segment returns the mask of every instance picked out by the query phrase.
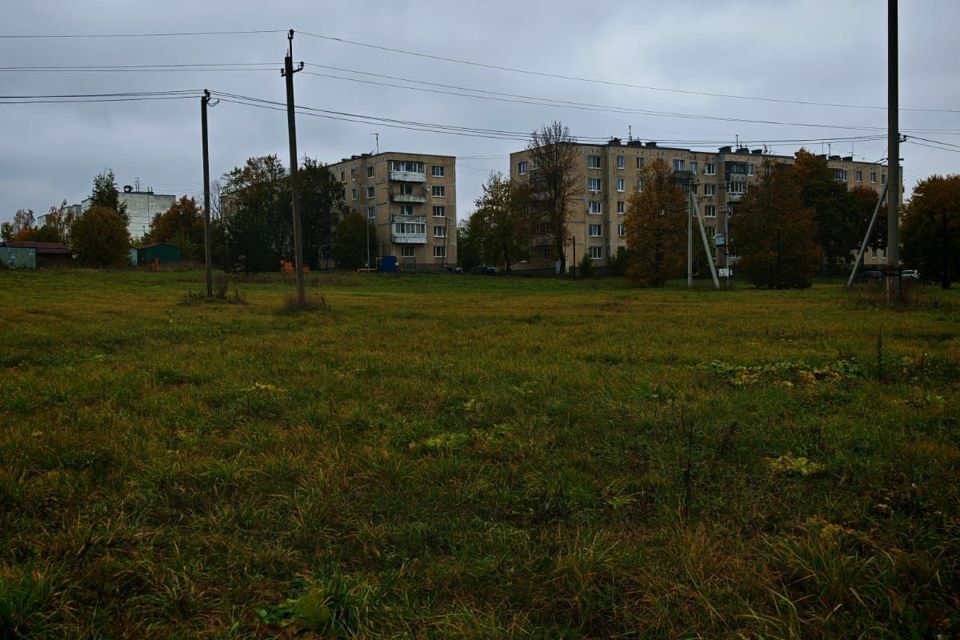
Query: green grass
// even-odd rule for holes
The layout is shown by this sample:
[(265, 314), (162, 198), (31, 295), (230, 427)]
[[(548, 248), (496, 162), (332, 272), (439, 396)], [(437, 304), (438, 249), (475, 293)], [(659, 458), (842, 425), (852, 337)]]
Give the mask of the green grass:
[[(320, 276), (328, 311), (290, 312), (291, 284), (278, 280), (244, 284), (248, 305), (190, 301), (201, 274), (77, 271), (0, 274), (0, 638), (186, 637), (247, 638), (278, 636), (452, 638), (944, 638), (960, 635), (960, 293), (946, 292), (900, 312), (872, 307), (826, 283), (803, 292), (639, 290), (615, 280), (566, 281), (452, 276)], [(878, 371), (877, 337), (883, 329), (883, 369)]]

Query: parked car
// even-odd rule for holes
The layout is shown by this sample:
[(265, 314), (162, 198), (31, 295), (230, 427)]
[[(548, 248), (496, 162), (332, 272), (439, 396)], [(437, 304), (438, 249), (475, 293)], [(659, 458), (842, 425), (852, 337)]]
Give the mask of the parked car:
[(475, 273), (483, 275), (496, 275), (500, 273), (500, 269), (494, 266), (485, 265), (481, 265), (475, 268)]
[(864, 270), (857, 273), (855, 277), (855, 281), (862, 282), (881, 280), (885, 277), (883, 272), (878, 270)]
[(918, 270), (914, 269), (907, 269), (901, 271), (901, 279), (905, 279), (918, 280), (920, 279), (920, 275)]

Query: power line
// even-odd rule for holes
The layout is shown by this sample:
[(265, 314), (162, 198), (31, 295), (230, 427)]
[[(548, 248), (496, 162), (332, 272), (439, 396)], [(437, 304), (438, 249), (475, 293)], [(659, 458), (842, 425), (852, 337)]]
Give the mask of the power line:
[[(493, 64), (414, 51), (310, 32), (300, 31), (302, 35), (345, 44), (393, 53), (489, 69), (533, 76), (611, 86), (624, 87), (651, 91), (741, 100), (853, 109), (886, 110), (886, 107), (812, 101), (806, 100), (741, 95), (715, 92), (681, 89), (621, 82), (539, 71)], [(918, 108), (901, 107), (901, 111), (960, 113), (958, 109)]]
[(211, 36), (246, 35), (281, 33), (285, 33), (287, 29), (275, 29), (271, 30), (250, 30), (174, 32), (130, 33), (69, 34), (0, 34), (0, 39), (84, 39), (107, 38), (137, 38), (170, 37)]
[(727, 122), (815, 128), (824, 128), (846, 130), (883, 131), (885, 127), (873, 126), (852, 126), (742, 118), (675, 112), (668, 112), (589, 104), (564, 101), (556, 101), (552, 99), (477, 90), (483, 93), (496, 93), (500, 96), (512, 96), (519, 99), (485, 95), (475, 95), (466, 93), (401, 85), (313, 72), (304, 72), (310, 75), (359, 83), (425, 92), (459, 96), (477, 99), (574, 109), (581, 110), (685, 119), (708, 120)]
[(276, 71), (278, 64), (266, 62), (264, 63), (208, 63), (186, 64), (156, 64), (134, 65), (92, 65), (8, 66), (0, 67), (0, 72), (32, 72), (96, 73), (119, 72), (168, 72), (191, 71)]

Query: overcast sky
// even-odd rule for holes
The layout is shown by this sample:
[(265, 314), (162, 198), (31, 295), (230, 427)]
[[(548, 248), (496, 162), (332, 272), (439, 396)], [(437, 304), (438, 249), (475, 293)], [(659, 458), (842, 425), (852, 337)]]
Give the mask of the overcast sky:
[[(301, 73), (296, 75), (296, 103), (307, 107), (425, 123), (526, 132), (552, 120), (563, 120), (574, 136), (633, 136), (642, 139), (710, 142), (691, 146), (706, 149), (739, 141), (758, 147), (763, 141), (882, 135), (886, 123), (885, 110), (874, 108), (844, 108), (710, 96), (702, 93), (879, 107), (886, 104), (886, 0), (747, 0), (667, 2), (453, 1), (251, 2), (227, 0), (145, 2), (93, 0), (81, 3), (7, 0), (0, 10), (0, 34), (100, 34), (291, 29), (397, 49), (545, 73), (674, 90), (663, 91), (538, 76), (413, 56), (299, 34), (294, 40), (294, 59), (307, 62), (306, 71), (392, 84), (411, 83), (355, 73), (364, 72), (486, 91), (616, 107), (612, 112), (488, 100), (361, 83)], [(93, 176), (111, 167), (120, 185), (139, 182), (157, 192), (199, 196), (202, 192), (199, 99), (177, 100), (79, 104), (0, 104), (0, 220), (9, 220), (20, 207), (41, 214), (64, 199), (73, 204), (88, 196)], [(228, 63), (272, 63), (262, 70), (80, 72), (62, 70), (30, 73), (0, 69), (0, 95), (25, 95), (209, 89), (277, 101), (286, 99), (280, 70), (287, 43), (285, 32), (242, 35), (138, 38), (0, 39), (0, 67)], [(901, 107), (919, 109), (951, 109), (957, 112), (902, 111), (902, 132), (960, 146), (960, 95), (956, 40), (960, 3), (955, 0), (900, 0)], [(298, 118), (299, 152), (328, 163), (374, 149), (377, 132), (382, 150), (458, 155), (458, 217), (469, 216), (481, 185), (492, 170), (508, 171), (507, 153), (524, 147), (524, 141), (466, 137), (302, 116)], [(253, 155), (277, 154), (288, 164), (285, 113), (222, 102), (210, 112), (211, 172), (215, 178)], [(960, 154), (911, 144), (902, 145), (907, 189), (928, 174), (960, 173)], [(885, 140), (832, 143), (831, 152), (876, 161), (885, 155)], [(621, 112), (628, 109), (854, 128), (807, 127)], [(768, 145), (773, 152), (792, 153), (799, 144)], [(805, 145), (818, 153), (829, 149), (818, 142)]]

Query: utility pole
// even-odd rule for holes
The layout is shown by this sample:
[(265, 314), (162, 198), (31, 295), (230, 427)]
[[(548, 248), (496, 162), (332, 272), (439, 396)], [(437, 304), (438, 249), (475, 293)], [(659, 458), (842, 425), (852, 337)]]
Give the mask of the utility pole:
[[(693, 288), (693, 209), (688, 199), (687, 214), (687, 282), (688, 288)], [(662, 210), (660, 215), (663, 215)]]
[(284, 60), (284, 69), (282, 73), (286, 81), (287, 114), (290, 155), (290, 181), (291, 185), (295, 264), (297, 283), (297, 303), (302, 306), (306, 304), (304, 280), (302, 240), (298, 177), (296, 135), (293, 74), (303, 69), (305, 65), (301, 61), (297, 69), (293, 69), (292, 46), (294, 30), (290, 29), (288, 33), (288, 52)]
[(888, 146), (887, 199), (888, 204), (887, 223), (887, 298), (889, 304), (894, 304), (899, 300), (900, 288), (899, 257), (899, 228), (900, 176), (899, 163), (900, 155), (898, 65), (898, 0), (888, 0)]
[(208, 299), (212, 299), (213, 295), (212, 266), (212, 247), (210, 217), (210, 191), (209, 168), (208, 125), (207, 111), (210, 99), (210, 94), (209, 90), (204, 90), (201, 100), (202, 157), (204, 210), (204, 250), (206, 277), (206, 294)]

